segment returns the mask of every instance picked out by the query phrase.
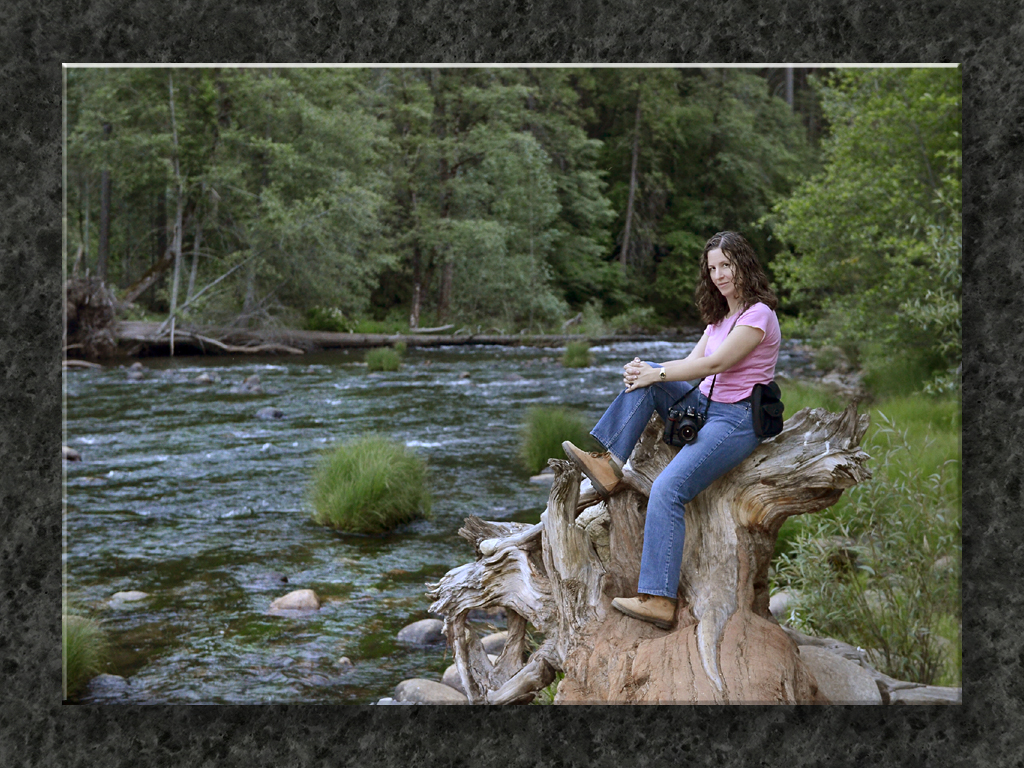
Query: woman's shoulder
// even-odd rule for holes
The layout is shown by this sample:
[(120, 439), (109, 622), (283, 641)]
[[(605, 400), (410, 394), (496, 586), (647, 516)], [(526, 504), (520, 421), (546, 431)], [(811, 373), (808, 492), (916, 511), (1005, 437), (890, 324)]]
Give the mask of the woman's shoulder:
[(756, 318), (773, 318), (777, 317), (775, 311), (762, 302), (757, 302), (744, 310), (737, 320), (746, 320)]

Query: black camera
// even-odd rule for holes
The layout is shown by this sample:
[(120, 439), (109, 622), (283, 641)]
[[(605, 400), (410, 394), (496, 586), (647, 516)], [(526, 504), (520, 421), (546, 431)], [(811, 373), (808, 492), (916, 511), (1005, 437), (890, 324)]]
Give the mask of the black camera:
[(705, 416), (697, 411), (692, 405), (684, 409), (673, 407), (669, 409), (663, 439), (669, 445), (676, 447), (681, 447), (695, 441), (706, 420)]

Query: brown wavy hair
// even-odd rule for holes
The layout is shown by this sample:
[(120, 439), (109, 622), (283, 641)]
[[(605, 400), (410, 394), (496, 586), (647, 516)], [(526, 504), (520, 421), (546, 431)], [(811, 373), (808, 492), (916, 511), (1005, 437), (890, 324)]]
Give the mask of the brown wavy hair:
[(752, 247), (743, 236), (735, 232), (727, 231), (717, 233), (708, 240), (701, 255), (700, 274), (696, 291), (696, 303), (705, 324), (717, 324), (729, 314), (728, 302), (712, 281), (708, 265), (708, 253), (719, 247), (732, 263), (734, 284), (744, 310), (760, 301), (775, 311), (779, 301), (769, 286), (768, 279)]

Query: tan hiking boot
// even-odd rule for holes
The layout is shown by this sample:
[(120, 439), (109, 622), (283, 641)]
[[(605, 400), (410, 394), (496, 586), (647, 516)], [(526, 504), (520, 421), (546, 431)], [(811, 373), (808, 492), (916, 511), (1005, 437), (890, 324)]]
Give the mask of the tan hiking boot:
[(611, 605), (621, 612), (631, 617), (652, 623), (663, 629), (671, 629), (675, 622), (676, 602), (664, 597), (641, 594), (634, 598), (614, 598)]
[(569, 441), (565, 441), (561, 444), (566, 454), (591, 481), (596, 491), (606, 497), (615, 492), (622, 479), (622, 471), (612, 459), (610, 452), (596, 453), (590, 453), (583, 451), (575, 446)]

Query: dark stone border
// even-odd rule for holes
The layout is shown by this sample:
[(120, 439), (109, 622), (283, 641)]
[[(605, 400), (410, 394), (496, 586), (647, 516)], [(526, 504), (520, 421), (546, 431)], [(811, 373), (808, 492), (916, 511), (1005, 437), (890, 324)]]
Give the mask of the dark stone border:
[[(939, 0), (902, 4), (783, 0), (769, 5), (737, 0), (710, 3), (581, 1), (565, 4), (488, 0), (459, 6), (434, 0), (303, 0), (279, 7), (253, 2), (106, 0), (61, 4), (16, 0), (4, 6), (1, 164), (5, 189), (0, 266), (0, 366), (4, 417), (0, 573), (5, 608), (0, 633), (0, 765), (21, 766), (379, 765), (534, 766), (729, 764), (999, 765), (1021, 754), (1019, 593), (1020, 527), (1010, 522), (1021, 503), (1018, 322), (997, 322), (1020, 305), (1021, 116), (1024, 112), (1021, 4), (1015, 0)], [(61, 292), (60, 62), (212, 61), (455, 62), (547, 61), (963, 62), (965, 91), (965, 437), (964, 595), (965, 703), (962, 707), (854, 708), (526, 708), (514, 710), (410, 707), (61, 707), (59, 647), (60, 550)], [(982, 437), (978, 419), (983, 407), (990, 427)]]

